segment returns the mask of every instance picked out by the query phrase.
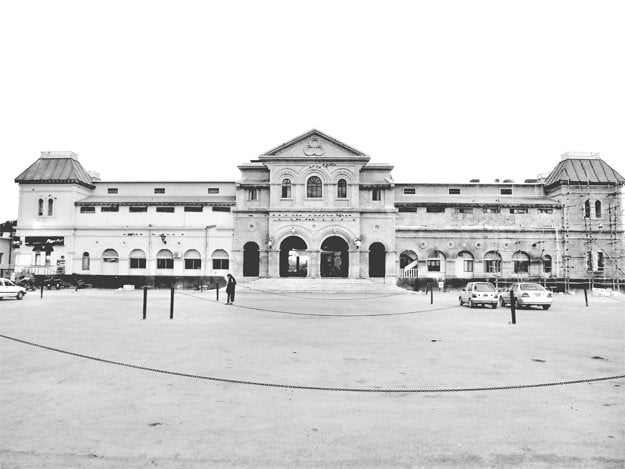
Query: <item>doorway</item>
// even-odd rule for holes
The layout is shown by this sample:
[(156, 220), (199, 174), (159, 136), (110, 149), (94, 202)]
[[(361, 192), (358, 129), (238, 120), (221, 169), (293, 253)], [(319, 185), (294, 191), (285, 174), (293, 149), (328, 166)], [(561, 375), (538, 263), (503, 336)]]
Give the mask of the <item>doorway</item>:
[(321, 277), (347, 277), (349, 268), (349, 247), (346, 241), (340, 237), (336, 236), (332, 236), (324, 240), (321, 245), (320, 268)]
[(289, 236), (280, 243), (280, 277), (307, 277), (308, 273), (308, 267), (309, 257), (307, 251), (307, 245), (302, 239), (296, 236)]

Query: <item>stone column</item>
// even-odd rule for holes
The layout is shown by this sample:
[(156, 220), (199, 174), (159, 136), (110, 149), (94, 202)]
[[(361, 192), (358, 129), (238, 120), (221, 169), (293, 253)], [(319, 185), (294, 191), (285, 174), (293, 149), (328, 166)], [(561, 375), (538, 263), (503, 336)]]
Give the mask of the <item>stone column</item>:
[(259, 278), (267, 278), (269, 275), (269, 251), (266, 249), (259, 249)]
[(398, 268), (397, 252), (394, 250), (388, 250), (385, 254), (385, 277), (398, 278)]
[(309, 257), (309, 261), (308, 278), (320, 278), (320, 250), (308, 250)]
[(369, 278), (369, 250), (365, 249), (361, 249), (360, 252), (360, 278)]
[(360, 251), (355, 249), (353, 250), (349, 250), (349, 261), (348, 278), (353, 279), (357, 279), (361, 277), (360, 256)]
[(269, 250), (268, 259), (269, 264), (268, 267), (268, 276), (272, 278), (278, 278), (280, 274), (279, 270), (280, 264), (279, 266), (279, 261), (280, 251), (275, 249)]

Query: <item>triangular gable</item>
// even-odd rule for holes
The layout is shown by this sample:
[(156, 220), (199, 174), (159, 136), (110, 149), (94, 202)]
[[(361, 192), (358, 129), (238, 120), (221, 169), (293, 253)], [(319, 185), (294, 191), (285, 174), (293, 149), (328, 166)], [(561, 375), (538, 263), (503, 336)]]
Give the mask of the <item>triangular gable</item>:
[(317, 158), (350, 157), (369, 158), (366, 154), (329, 136), (318, 130), (313, 129), (260, 155), (260, 159), (264, 159), (274, 157), (288, 157)]

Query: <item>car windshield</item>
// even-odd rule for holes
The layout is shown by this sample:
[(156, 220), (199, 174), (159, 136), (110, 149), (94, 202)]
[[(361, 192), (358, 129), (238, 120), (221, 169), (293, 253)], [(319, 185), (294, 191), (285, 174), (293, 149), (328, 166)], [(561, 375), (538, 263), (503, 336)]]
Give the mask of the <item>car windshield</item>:
[(478, 283), (480, 284), (475, 284), (475, 286), (474, 291), (481, 292), (494, 292), (495, 288), (492, 284), (488, 283)]
[(528, 283), (526, 284), (521, 284), (520, 287), (521, 290), (536, 291), (543, 291), (545, 290), (542, 286), (537, 284)]
[(4, 282), (6, 286), (14, 286), (14, 283), (11, 281), (7, 279), (4, 279)]

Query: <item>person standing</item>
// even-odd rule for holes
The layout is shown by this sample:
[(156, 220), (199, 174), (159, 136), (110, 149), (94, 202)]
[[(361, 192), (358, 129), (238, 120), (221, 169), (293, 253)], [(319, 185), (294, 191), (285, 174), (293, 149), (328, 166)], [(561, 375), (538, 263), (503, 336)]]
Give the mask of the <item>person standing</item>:
[(234, 301), (235, 297), (235, 291), (236, 281), (232, 275), (228, 273), (227, 278), (227, 284), (226, 288), (227, 298), (227, 305), (232, 305)]

